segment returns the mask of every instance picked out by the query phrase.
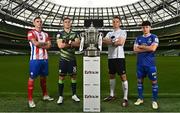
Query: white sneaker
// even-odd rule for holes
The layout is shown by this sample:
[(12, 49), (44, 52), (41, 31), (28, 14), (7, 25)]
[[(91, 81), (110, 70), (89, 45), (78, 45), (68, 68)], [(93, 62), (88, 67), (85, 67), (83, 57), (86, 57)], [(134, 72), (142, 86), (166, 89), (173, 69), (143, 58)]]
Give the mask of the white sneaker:
[(158, 109), (158, 103), (155, 101), (153, 101), (152, 104), (152, 108), (154, 109)]
[(49, 101), (53, 101), (55, 99), (47, 95), (45, 95), (44, 97), (43, 95), (43, 100), (44, 100), (47, 101), (45, 100)]
[(80, 99), (76, 96), (78, 95), (73, 95), (72, 98), (75, 102), (80, 102)]
[(133, 104), (135, 105), (139, 105), (143, 103), (144, 101), (141, 99), (137, 99), (137, 101)]
[(63, 102), (63, 97), (61, 96), (59, 96), (59, 98), (57, 102), (57, 104), (62, 104)]
[(30, 108), (35, 108), (36, 106), (33, 100), (29, 101), (28, 102)]

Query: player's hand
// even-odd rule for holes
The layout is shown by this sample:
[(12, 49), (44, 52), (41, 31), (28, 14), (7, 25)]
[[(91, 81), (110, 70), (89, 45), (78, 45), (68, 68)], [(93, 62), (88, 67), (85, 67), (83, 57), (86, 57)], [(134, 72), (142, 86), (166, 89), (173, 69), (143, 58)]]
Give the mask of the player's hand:
[(43, 47), (45, 46), (49, 43), (46, 42), (38, 42), (38, 45), (36, 46)]
[(119, 41), (121, 40), (118, 39), (116, 39), (112, 41), (114, 46), (118, 46), (120, 42)]
[(61, 43), (61, 47), (64, 48), (66, 47), (66, 43), (62, 42), (64, 43)]

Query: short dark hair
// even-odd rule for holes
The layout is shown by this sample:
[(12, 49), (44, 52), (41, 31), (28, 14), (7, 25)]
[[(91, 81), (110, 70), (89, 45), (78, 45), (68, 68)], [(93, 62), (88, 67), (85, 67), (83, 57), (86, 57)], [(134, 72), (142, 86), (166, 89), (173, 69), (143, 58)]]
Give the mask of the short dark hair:
[(117, 19), (121, 20), (119, 16), (114, 16), (113, 19)]
[(63, 20), (64, 21), (68, 19), (68, 20), (72, 20), (68, 17), (64, 17)]
[(143, 21), (142, 24), (142, 26), (151, 26), (151, 22), (149, 21)]
[(40, 18), (42, 17), (39, 16), (35, 17), (33, 21), (35, 21), (37, 19), (42, 19)]

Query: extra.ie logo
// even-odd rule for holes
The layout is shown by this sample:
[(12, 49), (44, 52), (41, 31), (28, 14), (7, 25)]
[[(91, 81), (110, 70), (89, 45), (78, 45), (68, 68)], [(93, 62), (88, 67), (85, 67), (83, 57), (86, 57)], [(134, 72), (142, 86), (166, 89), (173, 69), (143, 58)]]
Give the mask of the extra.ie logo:
[(99, 98), (99, 96), (97, 95), (85, 95), (85, 98)]
[(97, 71), (89, 71), (85, 70), (85, 74), (99, 74), (99, 72)]

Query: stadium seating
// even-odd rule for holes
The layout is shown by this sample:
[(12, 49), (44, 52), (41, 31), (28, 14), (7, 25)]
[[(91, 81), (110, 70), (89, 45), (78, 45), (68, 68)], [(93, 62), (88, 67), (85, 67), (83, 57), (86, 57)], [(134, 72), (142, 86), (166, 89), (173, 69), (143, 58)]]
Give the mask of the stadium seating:
[[(0, 27), (0, 48), (5, 49), (12, 49), (12, 47), (17, 49), (24, 50), (29, 50), (29, 45), (26, 36), (29, 29), (27, 29), (11, 25), (7, 24), (8, 23), (1, 22), (0, 24), (4, 27)], [(152, 32), (158, 36), (160, 41), (160, 45), (158, 49), (159, 50), (164, 50), (179, 49), (180, 43), (180, 33), (179, 28), (180, 30), (180, 25), (176, 25), (172, 26), (158, 29), (153, 29)], [(125, 50), (128, 51), (132, 51), (134, 42), (136, 36), (141, 35), (142, 32), (140, 31), (127, 31), (127, 38), (125, 46)], [(50, 32), (48, 31), (49, 34), (52, 38), (52, 47), (50, 50), (54, 51), (58, 51), (58, 49), (56, 43), (56, 33), (58, 32)], [(102, 50), (107, 51), (107, 46), (104, 46)], [(100, 31), (105, 35), (106, 35), (107, 31)]]

